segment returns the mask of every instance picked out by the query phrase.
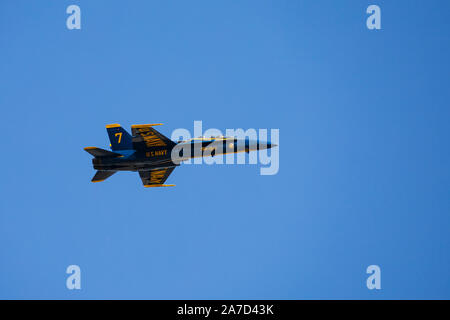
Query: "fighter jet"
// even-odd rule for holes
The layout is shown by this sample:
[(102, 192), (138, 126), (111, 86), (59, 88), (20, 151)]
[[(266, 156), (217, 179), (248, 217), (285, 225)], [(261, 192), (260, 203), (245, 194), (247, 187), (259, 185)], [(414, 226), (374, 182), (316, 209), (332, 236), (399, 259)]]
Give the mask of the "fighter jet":
[(118, 124), (107, 124), (106, 128), (110, 141), (110, 151), (95, 147), (87, 147), (83, 149), (93, 156), (92, 162), (94, 169), (98, 170), (91, 181), (100, 183), (119, 171), (131, 171), (138, 172), (144, 187), (164, 187), (175, 186), (171, 184), (164, 184), (172, 171), (184, 161), (191, 158), (241, 152), (247, 152), (275, 147), (276, 145), (269, 142), (262, 142), (258, 140), (242, 139), (221, 136), (213, 137), (201, 137), (182, 141), (174, 142), (153, 128), (161, 123), (153, 124), (131, 125), (132, 136)]

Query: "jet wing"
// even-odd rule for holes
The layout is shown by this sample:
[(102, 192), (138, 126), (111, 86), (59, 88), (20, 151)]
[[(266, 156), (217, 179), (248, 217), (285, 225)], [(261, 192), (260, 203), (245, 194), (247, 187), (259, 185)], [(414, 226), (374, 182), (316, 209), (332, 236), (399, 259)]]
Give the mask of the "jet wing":
[(156, 169), (148, 171), (139, 171), (139, 174), (141, 179), (144, 186), (145, 187), (160, 187), (175, 186), (173, 185), (165, 185), (164, 183), (175, 168), (176, 167), (167, 167), (169, 168)]
[(176, 144), (171, 140), (156, 130), (151, 127), (159, 124), (145, 124), (143, 125), (131, 125), (132, 131), (132, 139), (133, 145), (139, 146), (140, 145), (145, 148), (160, 147), (171, 147)]

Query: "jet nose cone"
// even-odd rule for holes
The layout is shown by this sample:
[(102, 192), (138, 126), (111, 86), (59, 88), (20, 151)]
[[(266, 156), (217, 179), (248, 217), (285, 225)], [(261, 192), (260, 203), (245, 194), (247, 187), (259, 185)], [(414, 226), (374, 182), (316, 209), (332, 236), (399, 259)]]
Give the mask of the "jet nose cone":
[(269, 141), (259, 141), (258, 144), (258, 150), (260, 150), (269, 149), (277, 146), (277, 144), (272, 143)]
[(249, 145), (249, 150), (260, 150), (269, 149), (278, 146), (277, 144), (273, 143), (270, 141), (255, 140), (251, 140), (247, 142), (248, 147)]

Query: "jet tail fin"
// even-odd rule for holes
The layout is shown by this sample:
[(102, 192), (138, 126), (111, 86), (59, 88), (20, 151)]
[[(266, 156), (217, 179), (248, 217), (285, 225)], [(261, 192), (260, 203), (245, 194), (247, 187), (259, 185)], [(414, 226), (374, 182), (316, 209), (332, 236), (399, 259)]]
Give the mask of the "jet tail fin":
[(132, 138), (132, 136), (124, 129), (119, 125), (121, 124), (108, 124), (110, 125), (106, 125), (106, 127), (110, 141), (111, 145), (111, 148), (113, 151), (118, 150), (129, 150), (133, 149)]
[(105, 180), (111, 176), (118, 171), (109, 171), (99, 170), (99, 172), (98, 170), (92, 179), (91, 182), (100, 182)]

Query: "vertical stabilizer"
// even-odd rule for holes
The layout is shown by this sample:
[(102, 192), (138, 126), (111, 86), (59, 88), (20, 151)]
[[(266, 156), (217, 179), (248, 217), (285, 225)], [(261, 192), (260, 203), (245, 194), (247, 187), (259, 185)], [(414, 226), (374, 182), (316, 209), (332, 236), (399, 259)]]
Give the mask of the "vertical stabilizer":
[(106, 125), (106, 127), (110, 141), (111, 145), (111, 148), (113, 151), (118, 150), (132, 150), (133, 148), (132, 142), (132, 138), (130, 134), (118, 124), (108, 124), (110, 125)]

